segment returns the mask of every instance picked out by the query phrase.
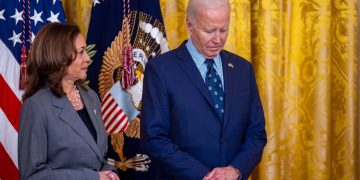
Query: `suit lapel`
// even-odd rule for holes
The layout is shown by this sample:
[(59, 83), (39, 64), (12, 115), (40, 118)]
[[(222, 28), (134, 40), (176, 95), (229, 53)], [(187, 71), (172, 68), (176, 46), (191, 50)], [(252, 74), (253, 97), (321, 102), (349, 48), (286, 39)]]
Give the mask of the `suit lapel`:
[[(59, 98), (53, 95), (52, 97), (54, 106), (58, 107), (60, 111), (59, 116), (59, 118), (71, 127), (79, 136), (83, 138), (86, 143), (90, 146), (97, 155), (100, 160), (102, 160), (102, 156), (99, 148), (95, 142), (92, 136), (87, 128), (80, 118), (80, 117), (67, 99), (66, 96)], [(89, 113), (91, 120), (93, 116)], [(85, 102), (84, 100), (84, 104), (86, 104)], [(95, 128), (96, 130), (96, 126), (94, 126)]]
[(80, 93), (86, 109), (88, 113), (92, 123), (95, 129), (97, 136), (97, 141), (96, 141), (98, 145), (100, 144), (100, 140), (101, 140), (100, 136), (101, 136), (99, 128), (100, 128), (98, 124), (95, 122), (102, 122), (102, 119), (98, 120), (97, 117), (99, 117), (95, 114), (101, 112), (96, 112), (96, 108), (94, 107), (94, 103), (91, 99), (88, 92), (87, 92), (80, 87), (78, 87)]
[(234, 76), (232, 73), (234, 70), (234, 68), (228, 55), (223, 51), (221, 53), (222, 64), (224, 79), (224, 86), (225, 96), (225, 100), (224, 109), (225, 107), (224, 122), (223, 127), (225, 127), (229, 120), (229, 118), (231, 107), (231, 99), (233, 91), (232, 84), (233, 86)]
[(181, 67), (186, 74), (193, 83), (197, 88), (200, 92), (200, 93), (206, 100), (211, 107), (216, 113), (216, 110), (211, 98), (211, 97), (198, 69), (197, 68), (195, 63), (192, 59), (192, 58), (185, 45), (186, 42), (185, 42), (179, 47), (177, 55), (180, 60), (182, 61), (181, 66)]

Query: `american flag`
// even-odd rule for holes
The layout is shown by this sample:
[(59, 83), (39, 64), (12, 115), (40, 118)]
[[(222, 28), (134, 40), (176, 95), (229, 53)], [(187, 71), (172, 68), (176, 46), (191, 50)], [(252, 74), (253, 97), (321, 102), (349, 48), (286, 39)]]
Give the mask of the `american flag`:
[(126, 130), (129, 121), (134, 119), (140, 113), (135, 107), (132, 102), (130, 95), (122, 89), (119, 81), (117, 81), (104, 96), (101, 106), (102, 108), (102, 115), (104, 123), (106, 130), (109, 134), (118, 133)]
[(102, 111), (104, 122), (105, 127), (107, 131), (109, 134), (118, 133), (125, 130), (128, 124), (128, 119), (125, 113), (124, 112), (118, 105), (114, 98), (110, 92), (108, 92), (105, 96), (103, 101), (102, 102)]
[(44, 24), (52, 22), (65, 22), (65, 18), (61, 0), (0, 0), (0, 165), (0, 179), (5, 180), (12, 179), (18, 179), (18, 161), (17, 150), (18, 130), (19, 116), (21, 105), (22, 105), (21, 98), (23, 91), (19, 89), (21, 54), (21, 49), (24, 45), (28, 49), (35, 36), (38, 31)]

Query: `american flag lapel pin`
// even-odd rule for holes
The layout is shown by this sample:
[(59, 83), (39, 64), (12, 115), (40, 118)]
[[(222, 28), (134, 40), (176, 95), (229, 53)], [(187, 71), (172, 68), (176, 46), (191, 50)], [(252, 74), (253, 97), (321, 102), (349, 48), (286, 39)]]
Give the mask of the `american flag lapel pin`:
[(228, 67), (233, 68), (234, 67), (232, 63), (228, 63)]

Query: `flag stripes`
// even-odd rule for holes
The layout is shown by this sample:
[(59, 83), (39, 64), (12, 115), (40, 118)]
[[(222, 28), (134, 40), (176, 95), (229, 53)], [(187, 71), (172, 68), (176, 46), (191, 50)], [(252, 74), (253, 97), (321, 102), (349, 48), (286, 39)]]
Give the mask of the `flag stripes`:
[(2, 144), (0, 142), (0, 157), (1, 161), (0, 176), (2, 179), (7, 180), (7, 179), (12, 180), (19, 179), (18, 171), (16, 166), (13, 163), (12, 159), (9, 157)]
[(21, 105), (21, 103), (13, 92), (5, 81), (1, 74), (0, 77), (0, 86), (1, 88), (0, 99), (2, 99), (0, 102), (0, 107), (10, 122), (13, 127), (17, 130), (18, 130), (19, 117)]
[(128, 119), (126, 115), (122, 109), (119, 106), (113, 97), (110, 91), (105, 95), (104, 99), (101, 104), (102, 108), (102, 115), (106, 131), (110, 134), (114, 133), (118, 133), (125, 130), (128, 124)]
[(0, 50), (1, 54), (0, 65), (0, 87), (1, 91), (0, 96), (0, 158), (1, 165), (0, 170), (0, 178), (5, 180), (9, 179), (14, 180), (19, 179), (18, 172), (18, 158), (17, 154), (18, 130), (19, 119), (21, 104), (21, 99), (22, 91), (20, 91), (18, 87), (19, 83), (19, 75), (20, 67), (18, 63), (15, 58), (3, 42), (0, 39)]
[[(13, 92), (17, 97), (19, 101), (21, 100), (22, 92), (19, 88), (20, 70), (20, 66), (19, 64), (11, 52), (6, 46), (2, 40), (0, 40), (0, 51), (1, 53), (0, 58), (1, 56), (0, 63), (0, 74), (4, 79)], [(0, 87), (3, 87), (2, 84)]]
[(5, 150), (10, 158), (11, 159), (13, 160), (13, 163), (17, 168), (18, 164), (18, 159), (17, 152), (18, 144), (17, 146), (18, 135), (17, 131), (10, 123), (3, 111), (0, 108), (0, 131), (2, 134), (2, 136), (0, 136), (0, 142), (4, 147)]

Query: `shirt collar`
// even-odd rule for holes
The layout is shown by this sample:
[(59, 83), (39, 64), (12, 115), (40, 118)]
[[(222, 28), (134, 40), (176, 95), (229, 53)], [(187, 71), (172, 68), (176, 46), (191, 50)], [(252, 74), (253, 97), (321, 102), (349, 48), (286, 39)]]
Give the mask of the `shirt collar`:
[[(197, 66), (201, 66), (201, 65), (205, 64), (205, 62), (206, 58), (196, 49), (190, 37), (186, 43), (186, 46), (189, 51), (190, 54), (192, 58)], [(214, 59), (214, 63), (216, 67), (222, 66), (221, 65), (221, 59), (220, 55), (217, 55)]]

